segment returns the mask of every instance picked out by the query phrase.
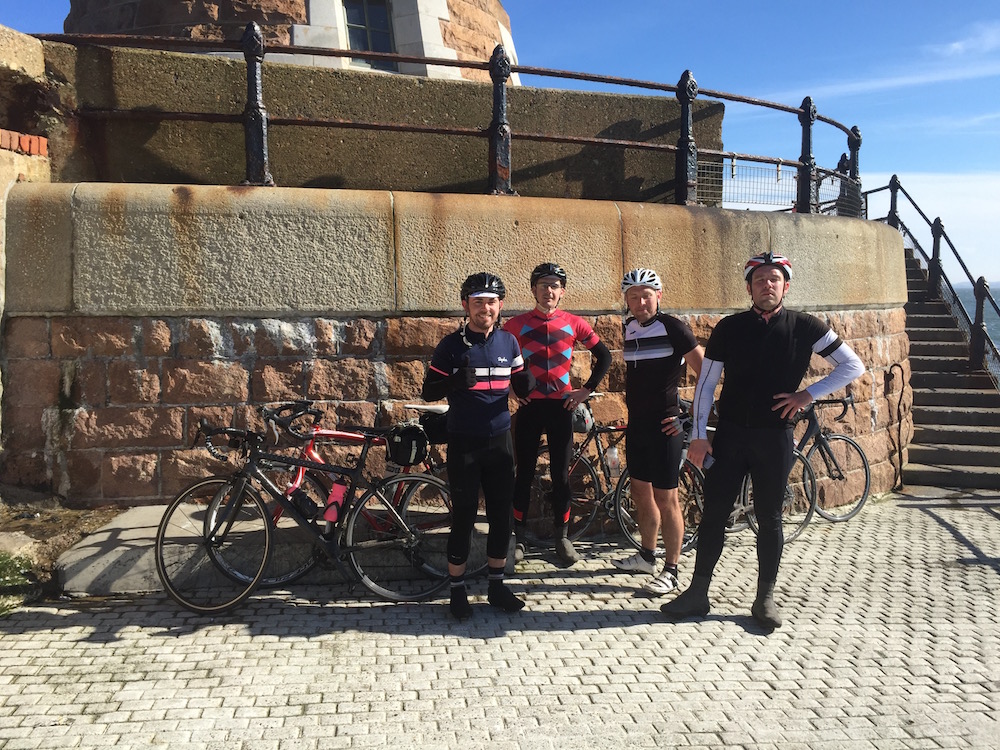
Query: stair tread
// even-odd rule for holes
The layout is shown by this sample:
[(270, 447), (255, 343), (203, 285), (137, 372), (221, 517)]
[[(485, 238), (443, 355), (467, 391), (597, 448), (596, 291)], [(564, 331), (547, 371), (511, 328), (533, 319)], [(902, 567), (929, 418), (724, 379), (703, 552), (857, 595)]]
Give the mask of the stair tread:
[(909, 471), (918, 470), (936, 472), (943, 472), (959, 474), (974, 474), (981, 475), (1000, 476), (1000, 467), (993, 466), (989, 466), (937, 464), (927, 464), (908, 462), (904, 466), (904, 470)]
[(933, 442), (925, 443), (914, 440), (910, 444), (909, 448), (911, 451), (916, 448), (930, 450), (959, 453), (963, 452), (970, 453), (974, 453), (997, 454), (1000, 458), (1000, 452), (996, 446), (983, 445), (977, 444), (965, 444), (941, 443)]

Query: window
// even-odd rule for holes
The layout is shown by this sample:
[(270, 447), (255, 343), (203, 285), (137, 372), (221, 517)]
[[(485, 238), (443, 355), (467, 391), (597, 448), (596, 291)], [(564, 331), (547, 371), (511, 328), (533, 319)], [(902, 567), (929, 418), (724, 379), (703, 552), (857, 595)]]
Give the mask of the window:
[[(353, 50), (380, 52), (394, 52), (389, 7), (389, 0), (343, 0), (349, 43), (349, 48)], [(397, 66), (394, 62), (352, 59), (353, 64), (380, 70), (397, 71)]]

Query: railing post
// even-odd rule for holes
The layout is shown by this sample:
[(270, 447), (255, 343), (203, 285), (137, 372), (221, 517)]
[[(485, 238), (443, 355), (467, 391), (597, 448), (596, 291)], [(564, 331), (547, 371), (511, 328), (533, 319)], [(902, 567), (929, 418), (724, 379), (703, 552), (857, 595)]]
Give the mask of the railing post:
[(490, 74), (493, 84), (493, 115), (489, 130), (489, 186), (491, 194), (500, 195), (517, 195), (511, 185), (511, 133), (507, 115), (506, 83), (511, 73), (511, 63), (502, 45), (496, 45), (490, 60)]
[(890, 193), (890, 206), (887, 221), (888, 226), (898, 230), (900, 226), (898, 211), (898, 192), (900, 188), (900, 183), (898, 177), (894, 174), (890, 179), (889, 183)]
[(862, 195), (859, 165), (859, 152), (862, 141), (862, 137), (858, 126), (853, 126), (847, 140), (848, 147), (850, 155), (849, 160), (849, 168), (848, 175), (851, 181), (851, 189), (856, 209), (855, 217), (860, 218), (864, 218), (864, 213), (862, 205)]
[(698, 85), (690, 70), (685, 70), (678, 83), (676, 95), (681, 107), (680, 124), (680, 136), (678, 140), (675, 161), (675, 203), (679, 205), (692, 205), (697, 203), (697, 177), (698, 161), (697, 148), (693, 133), (693, 121), (692, 104), (698, 93)]
[(940, 282), (942, 270), (940, 255), (941, 249), (941, 240), (944, 233), (944, 227), (939, 217), (934, 220), (931, 227), (932, 231), (933, 245), (932, 256), (929, 262), (928, 269), (928, 290), (931, 299), (937, 299), (940, 295)]
[(262, 90), (262, 64), (264, 56), (264, 45), (261, 27), (254, 21), (246, 26), (241, 42), (247, 68), (247, 98), (243, 114), (245, 135), (246, 179), (244, 184), (266, 186), (275, 186), (268, 167), (268, 152), (267, 137), (268, 115), (263, 103)]
[(815, 161), (812, 151), (812, 124), (816, 121), (817, 111), (812, 98), (807, 96), (803, 99), (799, 116), (799, 120), (802, 127), (802, 150), (800, 158), (801, 165), (798, 171), (798, 178), (796, 208), (797, 213), (811, 213), (816, 202), (815, 189)]
[(970, 353), (970, 370), (985, 370), (985, 354), (987, 333), (984, 316), (985, 301), (989, 288), (985, 277), (980, 276), (975, 285), (975, 321), (971, 332)]

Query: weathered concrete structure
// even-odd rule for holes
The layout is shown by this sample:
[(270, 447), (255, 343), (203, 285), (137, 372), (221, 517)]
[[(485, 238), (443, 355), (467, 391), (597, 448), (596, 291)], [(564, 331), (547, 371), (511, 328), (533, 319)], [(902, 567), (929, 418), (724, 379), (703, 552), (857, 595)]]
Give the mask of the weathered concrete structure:
[[(422, 162), (394, 172), (386, 165), (419, 152), (381, 135), (364, 135), (372, 148), (357, 155), (358, 143), (337, 144), (345, 163), (336, 169), (352, 189), (219, 187), (196, 182), (239, 182), (232, 166), (243, 139), (205, 126), (92, 126), (69, 111), (83, 100), (131, 108), (187, 98), (187, 106), (237, 106), (242, 77), (232, 61), (165, 53), (130, 53), (47, 44), (0, 29), (0, 91), (34, 91), (40, 96), (27, 111), (8, 95), (0, 96), (0, 127), (46, 135), (49, 156), (13, 153), (4, 173), (0, 251), (6, 275), (0, 358), (4, 388), (0, 481), (55, 490), (75, 503), (125, 505), (159, 501), (206, 468), (206, 453), (189, 447), (199, 418), (249, 420), (258, 404), (301, 396), (316, 399), (338, 423), (366, 423), (416, 397), (429, 353), (442, 334), (456, 325), (458, 283), (470, 272), (487, 268), (503, 274), (511, 291), (507, 311), (529, 308), (528, 273), (540, 260), (557, 259), (570, 271), (570, 306), (589, 316), (613, 351), (621, 349), (619, 277), (638, 264), (657, 268), (669, 279), (665, 307), (686, 317), (702, 341), (720, 316), (746, 305), (740, 270), (747, 255), (769, 249), (790, 255), (798, 270), (789, 304), (824, 314), (865, 360), (868, 372), (856, 385), (858, 417), (844, 427), (863, 443), (873, 466), (873, 491), (888, 491), (910, 432), (903, 251), (898, 234), (883, 225), (847, 219), (635, 203), (664, 173), (619, 156), (617, 172), (585, 149), (535, 162), (537, 171), (514, 183), (525, 198), (462, 194), (470, 159), (444, 139)], [(474, 84), (276, 66), (284, 89), (329, 94), (351, 88), (369, 106), (445, 109), (444, 100), (487, 88)], [(641, 128), (670, 142), (670, 100), (522, 91), (525, 117), (554, 121), (572, 111), (592, 114), (573, 122), (583, 127), (631, 106), (643, 111)], [(275, 174), (298, 174), (300, 184), (327, 167), (306, 147)], [(600, 418), (621, 418), (621, 357), (603, 388), (612, 395), (599, 403)], [(230, 76), (221, 88), (201, 78), (173, 74), (208, 69)], [(706, 141), (721, 130), (720, 112), (700, 122)], [(599, 198), (616, 188), (633, 200), (584, 200), (592, 183)], [(183, 184), (136, 184), (138, 174), (153, 182), (195, 175)], [(366, 166), (386, 170), (366, 185)], [(889, 367), (899, 363), (906, 377), (890, 379)], [(523, 185), (538, 185), (539, 198), (528, 197)]]

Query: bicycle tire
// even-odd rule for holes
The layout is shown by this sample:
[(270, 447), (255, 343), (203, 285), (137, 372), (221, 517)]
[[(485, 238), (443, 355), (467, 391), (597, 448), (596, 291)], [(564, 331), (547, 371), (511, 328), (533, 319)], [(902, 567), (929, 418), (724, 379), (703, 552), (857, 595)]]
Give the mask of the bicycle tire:
[[(830, 434), (817, 438), (806, 455), (816, 475), (817, 487), (817, 513), (826, 520), (837, 522), (849, 520), (859, 513), (869, 497), (871, 482), (870, 468), (866, 455), (858, 443), (848, 436), (839, 434)], [(849, 498), (848, 502), (841, 502), (845, 497)]]
[[(267, 568), (258, 585), (264, 588), (271, 588), (288, 585), (300, 579), (312, 571), (319, 562), (320, 552), (316, 545), (316, 534), (320, 533), (321, 516), (310, 522), (314, 533), (303, 527), (288, 514), (276, 500), (267, 504), (272, 526), (271, 552)], [(307, 473), (300, 488), (321, 510), (324, 506), (328, 492), (323, 482), (313, 475)], [(216, 561), (228, 574), (249, 581), (252, 577), (252, 571), (240, 570), (237, 561), (220, 556)], [(216, 501), (209, 507), (207, 521), (212, 526), (221, 503)], [(286, 483), (281, 478), (272, 476), (272, 480), (279, 487)]]
[[(554, 543), (554, 517), (551, 500), (552, 481), (547, 445), (539, 446), (535, 475), (531, 487), (528, 513), (523, 530), (518, 533), (529, 545), (540, 547), (551, 547)], [(575, 462), (571, 460), (569, 475), (570, 499), (570, 516), (567, 525), (567, 537), (574, 542), (584, 535), (596, 517), (602, 493), (600, 479), (589, 458), (581, 455)]]
[[(805, 457), (797, 450), (793, 451), (793, 464), (786, 485), (782, 516), (782, 524), (785, 543), (790, 542), (798, 537), (809, 523), (816, 509), (816, 478), (811, 466)], [(756, 535), (759, 529), (753, 509), (752, 480), (749, 474), (744, 477), (741, 493), (741, 499), (746, 510), (746, 520)]]
[[(451, 503), (446, 484), (433, 476), (421, 474), (403, 474), (391, 478), (368, 491), (350, 510), (344, 537), (344, 551), (360, 581), (372, 592), (388, 600), (401, 602), (427, 599), (443, 589), (448, 583), (447, 543), (451, 525)], [(482, 554), (485, 560), (485, 541), (482, 545)]]
[[(155, 559), (157, 572), (167, 594), (182, 607), (199, 614), (218, 615), (233, 609), (251, 595), (265, 572), (271, 548), (271, 526), (266, 507), (256, 490), (246, 484), (239, 498), (235, 498), (233, 477), (210, 477), (195, 482), (180, 493), (167, 507), (158, 527), (155, 540)], [(213, 527), (207, 524), (208, 508), (216, 501), (224, 503), (219, 533), (213, 534)], [(227, 572), (233, 565), (219, 566), (221, 556), (230, 561), (240, 560), (238, 568), (252, 574), (238, 577)]]
[[(704, 493), (703, 489), (704, 477), (701, 470), (685, 459), (680, 471), (678, 485), (678, 499), (684, 518), (684, 533), (681, 552), (685, 553), (696, 548), (698, 530), (704, 505)], [(621, 529), (629, 543), (637, 549), (641, 549), (641, 536), (630, 493), (630, 478), (626, 468), (616, 488), (614, 498), (614, 513)], [(656, 554), (661, 555), (666, 551), (658, 545)]]

